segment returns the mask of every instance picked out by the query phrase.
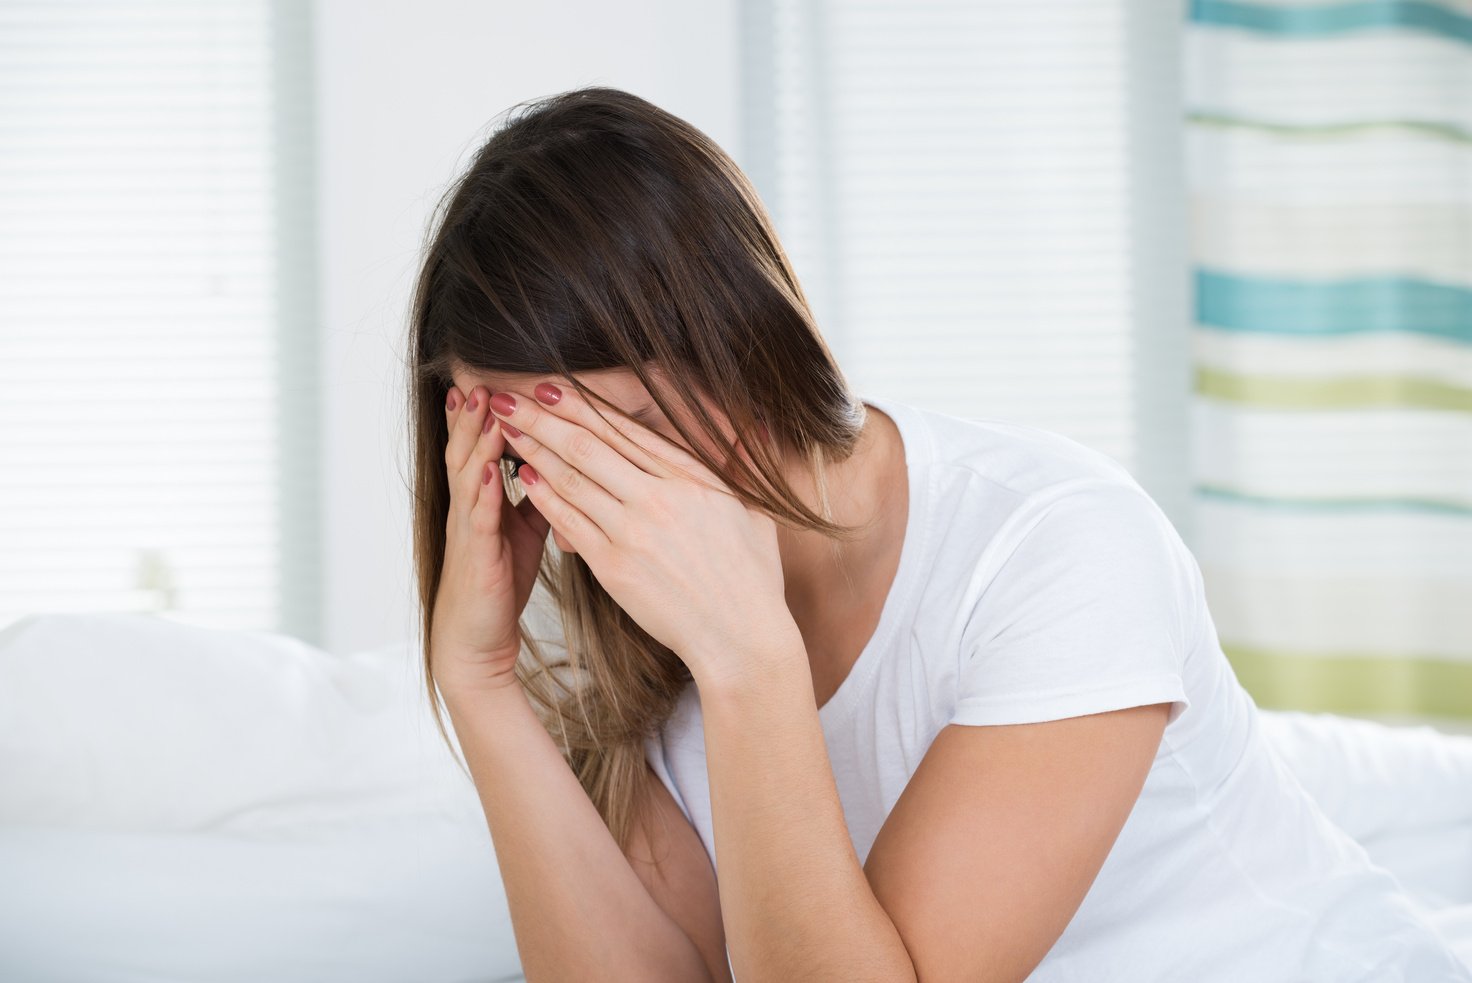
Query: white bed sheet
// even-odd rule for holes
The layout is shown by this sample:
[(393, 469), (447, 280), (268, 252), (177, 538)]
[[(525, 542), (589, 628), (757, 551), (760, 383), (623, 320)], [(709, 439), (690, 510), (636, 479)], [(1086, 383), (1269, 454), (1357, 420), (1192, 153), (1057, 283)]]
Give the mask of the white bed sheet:
[[(429, 716), (417, 654), (408, 642), (340, 656), (277, 634), (207, 630), (147, 615), (80, 614), (33, 616), (0, 632), (0, 952), (0, 979), (44, 981), (316, 981), (449, 983), (522, 980), (503, 889), (477, 791), (446, 750)], [(1262, 711), (1260, 720), (1273, 746), (1327, 813), (1397, 878), (1468, 963), (1472, 966), (1472, 737), (1324, 714)]]
[(357, 983), (510, 983), (523, 981), (493, 852), (483, 828), (433, 816), (316, 828), (294, 837), (255, 838), (234, 834), (0, 827), (0, 866), (6, 886), (0, 892), (0, 978), (13, 983), (85, 983), (89, 981), (162, 981), (230, 983), (273, 981), (353, 981)]

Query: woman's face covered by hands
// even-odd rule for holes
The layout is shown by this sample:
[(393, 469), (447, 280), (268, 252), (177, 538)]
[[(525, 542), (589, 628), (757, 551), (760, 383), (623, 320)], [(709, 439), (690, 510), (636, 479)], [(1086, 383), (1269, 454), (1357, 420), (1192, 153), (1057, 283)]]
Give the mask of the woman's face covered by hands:
[[(574, 373), (575, 377), (587, 388), (631, 416), (638, 425), (663, 436), (682, 449), (690, 450), (690, 446), (679, 434), (635, 373), (626, 367)], [(479, 387), (482, 402), (497, 393), (506, 393), (519, 402), (525, 400), (537, 406), (537, 388), (544, 384), (571, 390), (560, 377), (550, 374), (476, 372), (460, 367), (453, 372), (453, 383), (465, 399)], [(650, 365), (647, 370), (657, 381), (667, 399), (687, 415), (683, 421), (690, 431), (700, 437), (700, 429), (684, 404), (687, 399), (700, 398), (671, 385), (656, 365)], [(701, 401), (727, 438), (727, 448), (705, 445), (717, 460), (730, 456), (729, 445), (736, 440), (735, 430), (724, 415), (707, 401)], [(576, 548), (554, 529), (553, 536), (558, 548), (565, 552), (576, 552)], [(616, 421), (618, 416), (606, 407), (599, 406), (603, 413)], [(514, 449), (508, 449), (507, 457), (520, 463), (520, 458)]]

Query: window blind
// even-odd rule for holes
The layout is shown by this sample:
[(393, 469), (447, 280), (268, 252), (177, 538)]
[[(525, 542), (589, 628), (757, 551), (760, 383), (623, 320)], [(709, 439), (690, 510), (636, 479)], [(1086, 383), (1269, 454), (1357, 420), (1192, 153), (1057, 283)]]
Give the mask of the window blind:
[(262, 0), (0, 1), (0, 461), (0, 625), (31, 613), (65, 611), (147, 611), (202, 625), (286, 631), (311, 640), (316, 634), (314, 337), (312, 307), (307, 6)]
[[(913, 2), (771, 0), (749, 4), (743, 20), (746, 111), (743, 164), (770, 210), (823, 331), (856, 389), (971, 418), (996, 418), (1055, 430), (1116, 457), (1169, 501), (1185, 498), (1186, 316), (1184, 250), (1170, 256), (1140, 245), (1162, 228), (1177, 240), (1181, 208), (1160, 209), (1158, 196), (1172, 195), (1181, 181), (1135, 190), (1178, 152), (1179, 122), (1170, 76), (1180, 11), (1158, 5), (1148, 12), (1120, 0), (1056, 0), (1045, 5), (982, 0), (920, 0)], [(1174, 361), (1153, 347), (1154, 324), (1180, 337)], [(1165, 260), (1167, 276), (1135, 268), (1140, 257)]]

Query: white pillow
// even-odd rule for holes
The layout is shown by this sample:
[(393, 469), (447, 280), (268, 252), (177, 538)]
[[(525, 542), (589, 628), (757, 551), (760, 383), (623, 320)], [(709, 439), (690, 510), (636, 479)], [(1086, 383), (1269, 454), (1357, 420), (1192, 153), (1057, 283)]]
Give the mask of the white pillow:
[(520, 980), (521, 972), (493, 847), (474, 785), (442, 742), (430, 715), (417, 653), (408, 642), (339, 657), (284, 635), (203, 628), (142, 614), (49, 614), (28, 617), (0, 632), (0, 895), (0, 978), (33, 980)]
[(0, 821), (111, 829), (257, 831), (312, 822), (355, 821), (365, 810), (461, 814), (475, 800), (472, 785), (444, 746), (429, 715), (416, 654), (404, 643), (339, 657), (282, 634), (202, 628), (144, 614), (48, 614), (28, 617), (0, 632), (0, 774)]

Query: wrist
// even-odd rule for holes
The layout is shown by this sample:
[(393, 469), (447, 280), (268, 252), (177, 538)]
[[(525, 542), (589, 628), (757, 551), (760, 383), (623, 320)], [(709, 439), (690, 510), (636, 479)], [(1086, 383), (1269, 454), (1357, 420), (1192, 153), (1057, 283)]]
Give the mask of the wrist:
[(496, 725), (516, 717), (524, 710), (530, 716), (534, 716), (533, 708), (523, 688), (519, 685), (500, 687), (454, 688), (442, 692), (448, 721), (463, 745), (464, 735), (478, 726)]
[(434, 681), (446, 704), (502, 699), (508, 694), (522, 693), (522, 687), (514, 672), (509, 670), (502, 672), (472, 675), (455, 672), (438, 672), (433, 674)]
[(712, 643), (702, 646), (686, 663), (703, 669), (691, 671), (703, 702), (707, 696), (743, 699), (771, 692), (772, 687), (790, 685), (796, 677), (811, 685), (811, 671), (803, 639), (795, 623), (789, 620), (784, 624), (776, 624), (769, 630), (753, 632), (738, 643), (723, 645)]

